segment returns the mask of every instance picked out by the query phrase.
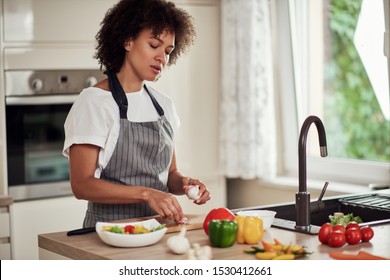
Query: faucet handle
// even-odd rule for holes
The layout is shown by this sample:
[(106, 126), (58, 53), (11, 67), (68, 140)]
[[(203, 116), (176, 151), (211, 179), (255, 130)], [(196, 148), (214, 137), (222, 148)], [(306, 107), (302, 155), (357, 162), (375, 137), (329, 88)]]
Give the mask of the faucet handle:
[(325, 207), (325, 205), (322, 199), (325, 193), (328, 186), (329, 182), (325, 182), (325, 184), (323, 188), (317, 201), (314, 201), (310, 203), (310, 213), (313, 214), (317, 213), (324, 209)]
[(318, 201), (321, 201), (324, 195), (329, 184), (329, 182), (325, 182), (325, 183), (318, 199)]

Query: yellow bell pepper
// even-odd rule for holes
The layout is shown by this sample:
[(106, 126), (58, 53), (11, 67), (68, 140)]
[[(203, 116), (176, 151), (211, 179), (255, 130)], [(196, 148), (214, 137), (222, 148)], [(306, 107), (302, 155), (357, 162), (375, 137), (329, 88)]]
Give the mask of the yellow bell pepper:
[(238, 225), (238, 229), (237, 238), (236, 240), (238, 244), (256, 244), (262, 239), (264, 234), (263, 221), (260, 217), (256, 217), (242, 216), (238, 215), (234, 218)]

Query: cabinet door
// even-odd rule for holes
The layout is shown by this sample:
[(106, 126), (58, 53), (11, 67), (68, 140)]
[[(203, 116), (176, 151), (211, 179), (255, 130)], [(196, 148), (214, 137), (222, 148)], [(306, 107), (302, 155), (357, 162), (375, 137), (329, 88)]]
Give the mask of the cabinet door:
[(112, 0), (70, 0), (64, 1), (42, 0), (4, 0), (4, 38), (5, 42), (53, 42), (57, 41), (62, 42), (83, 42), (87, 41), (94, 42), (94, 37), (99, 29), (100, 23), (108, 9), (118, 1)]
[(86, 201), (82, 201), (78, 200), (73, 197), (64, 197), (62, 198), (46, 199), (22, 202), (14, 202), (11, 208), (11, 235), (12, 257), (14, 259), (34, 260), (39, 259), (38, 238), (39, 234), (62, 231), (66, 231), (82, 227), (82, 224), (86, 209)]

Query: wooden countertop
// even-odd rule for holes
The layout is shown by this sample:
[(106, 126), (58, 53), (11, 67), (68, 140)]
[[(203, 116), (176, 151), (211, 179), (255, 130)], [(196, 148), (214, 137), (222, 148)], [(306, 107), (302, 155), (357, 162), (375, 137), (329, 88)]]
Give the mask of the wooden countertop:
[[(136, 248), (120, 248), (112, 247), (103, 243), (95, 232), (83, 235), (71, 236), (67, 236), (65, 232), (55, 232), (57, 233), (40, 234), (38, 237), (38, 246), (42, 249), (72, 259), (89, 259), (96, 260), (100, 259), (123, 260), (137, 259), (140, 260), (149, 260), (186, 259), (186, 255), (175, 255), (170, 252), (166, 246), (166, 240), (171, 236), (178, 233), (168, 233), (157, 243), (151, 246)], [(286, 244), (297, 244), (305, 246), (308, 252), (313, 252), (306, 259), (318, 260), (329, 259), (328, 252), (334, 250), (354, 254), (361, 250), (390, 259), (390, 224), (373, 226), (375, 236), (370, 242), (353, 245), (346, 245), (341, 248), (333, 248), (320, 244), (316, 235), (309, 235), (272, 227), (264, 233), (263, 241), (272, 241), (274, 237)], [(252, 260), (256, 258), (252, 255), (245, 253), (242, 251), (250, 249), (250, 245), (236, 244), (228, 248), (212, 248), (214, 260)], [(198, 243), (202, 246), (209, 245), (208, 236), (204, 233), (203, 229), (189, 230), (186, 235), (191, 244)]]

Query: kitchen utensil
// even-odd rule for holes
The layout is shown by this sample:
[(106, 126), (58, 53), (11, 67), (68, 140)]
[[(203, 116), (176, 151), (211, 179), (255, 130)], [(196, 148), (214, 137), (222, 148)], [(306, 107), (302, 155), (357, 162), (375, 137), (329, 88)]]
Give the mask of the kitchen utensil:
[(88, 228), (83, 228), (72, 230), (67, 232), (67, 236), (69, 236), (85, 234), (89, 233), (94, 232), (96, 231), (95, 227), (90, 227)]

